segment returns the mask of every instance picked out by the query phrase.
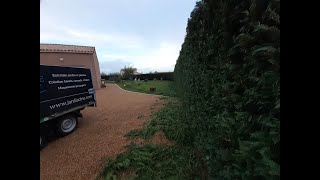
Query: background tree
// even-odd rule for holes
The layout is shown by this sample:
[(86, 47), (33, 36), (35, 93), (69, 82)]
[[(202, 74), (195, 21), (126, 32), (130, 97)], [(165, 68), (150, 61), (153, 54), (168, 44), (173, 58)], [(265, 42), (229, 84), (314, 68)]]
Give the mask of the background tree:
[(117, 72), (112, 72), (114, 73), (109, 73), (108, 76), (117, 76), (121, 74)]
[(126, 66), (122, 69), (124, 72), (122, 76), (122, 79), (126, 80), (130, 79), (131, 81), (133, 78), (133, 72), (137, 70), (137, 69), (132, 66)]
[(101, 76), (106, 76), (108, 75), (104, 72), (101, 72)]

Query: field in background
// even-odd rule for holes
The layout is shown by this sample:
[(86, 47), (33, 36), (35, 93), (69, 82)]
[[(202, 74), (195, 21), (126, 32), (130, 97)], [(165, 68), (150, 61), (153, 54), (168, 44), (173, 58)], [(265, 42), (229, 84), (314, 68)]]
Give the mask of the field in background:
[[(145, 82), (143, 81), (123, 81), (119, 83), (117, 83), (120, 87), (126, 90), (144, 93), (161, 95), (168, 96), (175, 96), (173, 84), (175, 82), (169, 81), (152, 80), (150, 81)], [(149, 89), (153, 87), (156, 88), (154, 92), (151, 92)]]

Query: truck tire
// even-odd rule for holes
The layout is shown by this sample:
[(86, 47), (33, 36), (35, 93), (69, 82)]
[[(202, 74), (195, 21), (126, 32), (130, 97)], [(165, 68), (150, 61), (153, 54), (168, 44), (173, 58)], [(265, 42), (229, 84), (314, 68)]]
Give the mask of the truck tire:
[(57, 123), (57, 134), (60, 136), (65, 136), (71, 133), (77, 128), (78, 122), (77, 117), (76, 117), (73, 115), (66, 115), (59, 119)]

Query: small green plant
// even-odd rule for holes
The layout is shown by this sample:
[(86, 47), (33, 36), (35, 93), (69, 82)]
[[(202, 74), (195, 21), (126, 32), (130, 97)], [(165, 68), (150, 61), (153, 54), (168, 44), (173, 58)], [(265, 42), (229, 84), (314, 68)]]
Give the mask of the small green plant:
[(165, 146), (161, 145), (149, 144), (142, 146), (133, 143), (127, 148), (129, 149), (125, 153), (121, 154), (114, 159), (110, 159), (108, 160), (104, 169), (100, 176), (107, 180), (117, 179), (119, 173), (130, 169), (135, 171), (133, 179), (142, 180), (153, 179), (157, 180), (170, 179), (175, 180), (184, 179), (188, 180), (199, 179), (198, 168), (198, 161), (197, 161), (193, 151), (191, 148), (182, 148), (178, 146)]
[(162, 96), (158, 99), (163, 100), (169, 99), (167, 98), (169, 97)]
[(161, 131), (163, 131), (168, 139), (176, 141), (178, 143), (183, 143), (184, 139), (183, 135), (185, 130), (185, 126), (181, 121), (179, 117), (179, 110), (181, 107), (178, 101), (174, 99), (170, 98), (166, 100), (166, 105), (159, 111), (154, 113), (153, 118), (150, 120), (145, 122), (144, 128), (139, 130), (133, 130), (126, 134), (126, 137), (137, 138), (135, 137), (140, 137), (144, 139), (148, 139), (153, 136), (156, 132)]
[(147, 126), (146, 128), (139, 130), (132, 130), (124, 136), (132, 138), (140, 137), (144, 139), (148, 139), (153, 136), (156, 132), (160, 130), (160, 129), (154, 126)]
[(140, 115), (136, 118), (139, 119), (146, 117), (143, 115)]

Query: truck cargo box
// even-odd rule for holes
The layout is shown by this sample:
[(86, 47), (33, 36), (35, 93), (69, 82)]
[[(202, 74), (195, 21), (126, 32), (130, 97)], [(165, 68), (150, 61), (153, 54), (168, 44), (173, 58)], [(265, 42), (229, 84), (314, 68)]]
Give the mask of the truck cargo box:
[(70, 67), (50, 66), (44, 65), (40, 65), (40, 123), (44, 122), (53, 118), (57, 117), (75, 110), (83, 108), (87, 106), (95, 106), (95, 92), (93, 88), (91, 73), (90, 69)]

